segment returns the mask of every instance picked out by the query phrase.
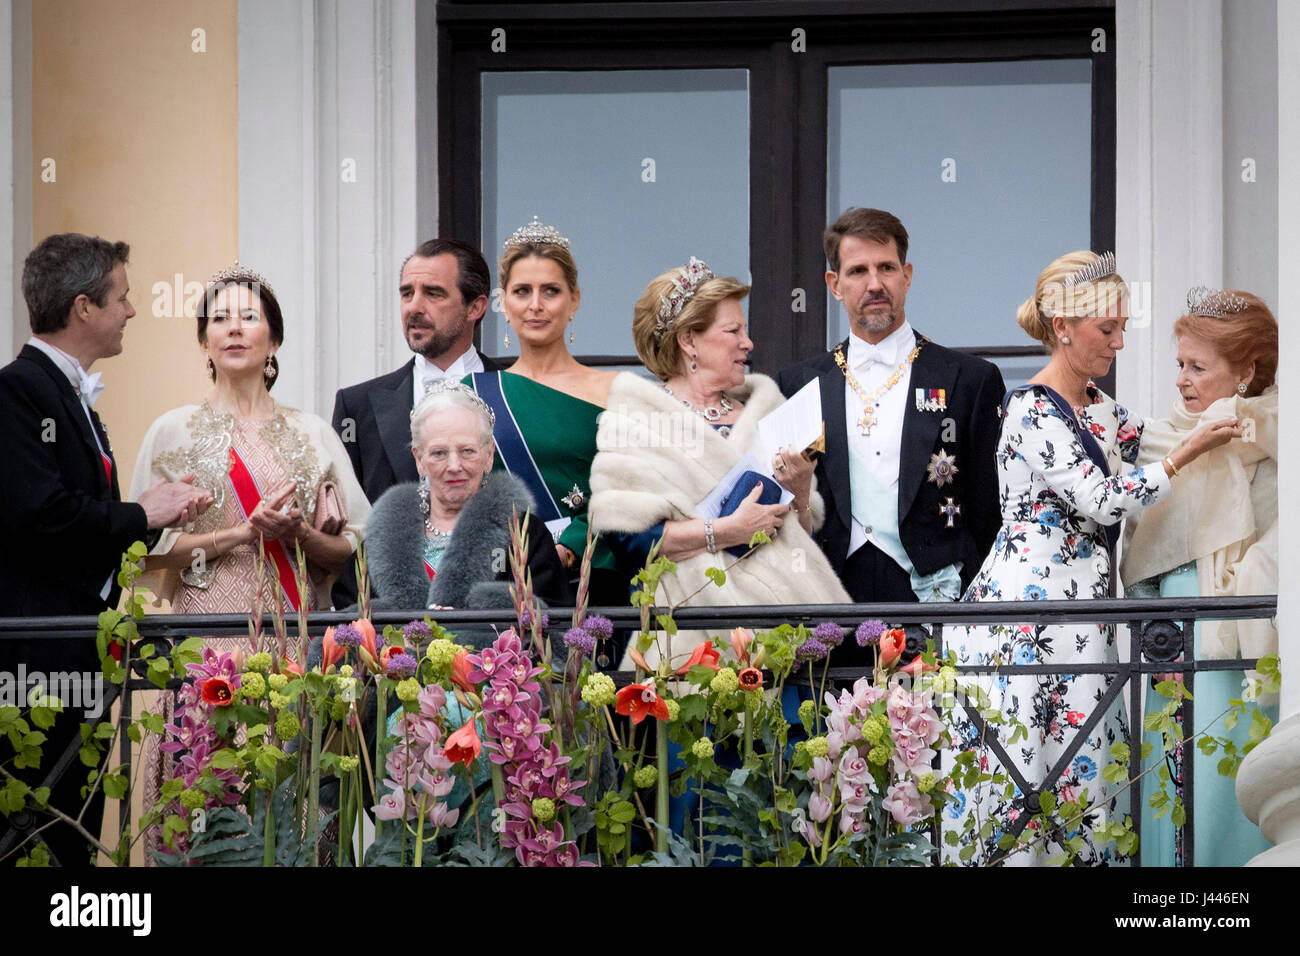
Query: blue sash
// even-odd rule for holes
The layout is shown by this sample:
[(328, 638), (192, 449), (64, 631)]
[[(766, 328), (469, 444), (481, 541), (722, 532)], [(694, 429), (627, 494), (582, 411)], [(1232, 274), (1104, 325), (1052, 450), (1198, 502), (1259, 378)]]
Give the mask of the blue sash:
[(496, 417), (494, 436), (502, 461), (508, 471), (522, 480), (532, 495), (536, 505), (535, 515), (546, 523), (563, 517), (531, 453), (506, 399), (499, 372), (482, 372), (471, 375), (475, 392), (491, 407)]
[[(1041, 384), (1025, 384), (1010, 390), (1004, 398), (1002, 405), (1004, 419), (1010, 398), (1015, 392), (1038, 388), (1042, 389), (1059, 412), (1070, 425), (1088, 457), (1105, 475), (1110, 476), (1111, 472), (1106, 458), (1095, 438), (1090, 432), (1082, 428), (1068, 401), (1049, 387)], [(1119, 534), (1119, 524), (1103, 525), (1112, 559), (1112, 565)]]

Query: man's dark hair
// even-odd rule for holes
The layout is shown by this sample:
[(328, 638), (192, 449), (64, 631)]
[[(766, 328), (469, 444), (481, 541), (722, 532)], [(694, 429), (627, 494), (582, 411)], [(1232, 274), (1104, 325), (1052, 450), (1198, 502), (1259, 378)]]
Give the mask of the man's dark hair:
[(126, 242), (110, 242), (102, 238), (73, 233), (51, 235), (45, 239), (26, 257), (21, 282), (22, 290), (29, 312), (31, 331), (37, 335), (55, 333), (66, 327), (70, 310), (77, 297), (84, 294), (98, 307), (104, 307), (112, 287), (112, 273), (115, 267), (128, 262), (129, 246)]
[(439, 239), (429, 240), (421, 244), (402, 264), (402, 271), (410, 259), (415, 257), (430, 258), (444, 254), (452, 255), (456, 259), (458, 266), (457, 287), (466, 306), (480, 297), (488, 295), (491, 287), (489, 267), (480, 250), (466, 242), (456, 239)]
[(838, 273), (840, 269), (840, 246), (842, 238), (847, 235), (885, 244), (890, 238), (895, 240), (900, 264), (906, 263), (908, 236), (906, 229), (898, 218), (886, 211), (869, 208), (851, 207), (824, 231), (823, 241), (826, 258), (832, 271)]

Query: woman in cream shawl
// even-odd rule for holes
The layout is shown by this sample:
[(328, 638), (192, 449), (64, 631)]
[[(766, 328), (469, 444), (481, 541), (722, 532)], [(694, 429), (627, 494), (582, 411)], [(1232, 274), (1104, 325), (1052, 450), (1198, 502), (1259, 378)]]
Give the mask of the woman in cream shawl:
[[(1179, 393), (1170, 418), (1145, 423), (1138, 462), (1160, 461), (1203, 422), (1234, 416), (1243, 422), (1243, 439), (1225, 444), (1183, 467), (1172, 496), (1148, 509), (1133, 530), (1120, 568), (1128, 596), (1222, 596), (1277, 593), (1278, 585), (1277, 471), (1277, 321), (1259, 298), (1245, 292), (1196, 289), (1189, 293), (1187, 312), (1173, 327), (1178, 340)], [(1198, 751), (1195, 784), (1196, 865), (1239, 865), (1269, 846), (1236, 805), (1233, 780), (1217, 775), (1218, 753), (1205, 758)], [(1234, 621), (1204, 620), (1196, 625), (1196, 655), (1200, 659), (1253, 658), (1277, 652), (1278, 638), (1274, 619)], [(1196, 727), (1183, 727), (1184, 735), (1200, 731), (1226, 708), (1229, 699), (1242, 697), (1240, 671), (1199, 673), (1196, 680)], [(1173, 865), (1180, 842), (1167, 821), (1145, 811), (1142, 847), (1143, 865)], [(1216, 736), (1227, 734), (1221, 723), (1211, 729)], [(1239, 725), (1235, 733), (1245, 739), (1245, 725)], [(1163, 696), (1147, 708), (1164, 706)]]

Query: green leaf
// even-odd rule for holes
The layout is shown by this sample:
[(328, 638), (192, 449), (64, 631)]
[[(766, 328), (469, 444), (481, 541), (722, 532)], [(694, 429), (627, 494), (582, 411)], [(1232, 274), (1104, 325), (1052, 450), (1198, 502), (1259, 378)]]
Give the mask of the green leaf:
[(1249, 730), (1249, 739), (1252, 741), (1258, 741), (1267, 737), (1271, 731), (1272, 725), (1272, 721), (1260, 710), (1256, 708), (1252, 711), (1251, 722)]
[(1163, 680), (1156, 683), (1155, 688), (1156, 693), (1166, 698), (1176, 698), (1180, 697), (1180, 689), (1182, 686), (1180, 682), (1169, 680)]
[(1171, 822), (1176, 827), (1181, 827), (1185, 825), (1186, 821), (1186, 811), (1181, 798), (1176, 796), (1171, 816)]
[(759, 530), (752, 535), (748, 545), (751, 550), (762, 545), (770, 544), (771, 540), (765, 531)]
[(99, 762), (99, 750), (93, 746), (88, 745), (80, 748), (79, 753), (79, 758), (84, 765), (90, 767), (96, 767)]
[(53, 708), (43, 706), (33, 706), (29, 715), (32, 723), (36, 726), (45, 729), (49, 729), (54, 725), (56, 718), (56, 714)]
[(1218, 747), (1218, 740), (1209, 736), (1204, 736), (1198, 742), (1197, 747), (1204, 755), (1208, 756), (1214, 754)]
[(1049, 791), (1044, 791), (1039, 796), (1040, 807), (1043, 814), (1050, 815), (1056, 808), (1056, 800), (1054, 795)]
[(726, 580), (726, 574), (725, 570), (715, 567), (708, 567), (705, 572), (705, 576), (719, 587), (724, 587)]
[(102, 780), (102, 784), (105, 796), (110, 799), (117, 800), (121, 800), (126, 795), (127, 789), (127, 781), (125, 776), (121, 774), (106, 774)]
[(1148, 759), (1154, 751), (1154, 745), (1148, 741), (1142, 741), (1140, 749), (1140, 758), (1144, 760)]
[(1127, 764), (1131, 756), (1130, 747), (1125, 743), (1121, 742), (1117, 742), (1111, 746), (1111, 757), (1117, 762), (1123, 764)]
[(237, 752), (231, 748), (224, 748), (212, 754), (210, 765), (215, 769), (233, 769), (239, 765), (239, 760)]
[(1227, 730), (1233, 730), (1237, 725), (1239, 717), (1239, 713), (1234, 710), (1227, 713), (1224, 718), (1224, 725)]
[(678, 629), (676, 624), (671, 615), (666, 613), (661, 613), (656, 616), (656, 620), (659, 625), (667, 634), (671, 636), (676, 634)]

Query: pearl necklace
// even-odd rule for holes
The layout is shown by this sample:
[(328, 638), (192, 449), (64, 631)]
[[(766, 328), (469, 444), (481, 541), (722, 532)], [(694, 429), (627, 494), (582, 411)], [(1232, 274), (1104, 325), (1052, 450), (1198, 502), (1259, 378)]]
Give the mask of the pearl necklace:
[(687, 399), (679, 398), (674, 394), (669, 386), (665, 383), (663, 387), (667, 394), (677, 400), (685, 407), (711, 423), (717, 422), (722, 416), (731, 412), (735, 407), (723, 393), (720, 399), (720, 408), (715, 406), (706, 406), (703, 410), (697, 407)]

